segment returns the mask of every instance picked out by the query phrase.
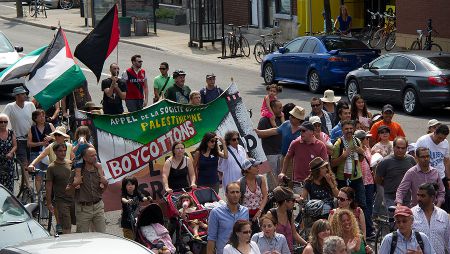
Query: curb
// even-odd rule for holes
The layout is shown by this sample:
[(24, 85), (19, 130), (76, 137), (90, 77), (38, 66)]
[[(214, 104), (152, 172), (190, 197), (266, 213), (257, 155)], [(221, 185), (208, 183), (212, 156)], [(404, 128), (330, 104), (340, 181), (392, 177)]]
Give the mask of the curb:
[[(0, 18), (6, 20), (14, 22), (16, 22), (32, 26), (49, 29), (53, 26), (39, 24), (17, 18), (6, 17), (0, 14)], [(123, 43), (132, 45), (139, 46), (156, 50), (169, 52), (168, 51), (170, 50), (165, 49), (155, 46), (145, 44), (131, 41), (124, 39), (120, 38), (120, 40), (119, 41)], [(90, 33), (69, 29), (64, 29), (64, 31), (70, 32), (72, 33), (84, 35), (88, 35)]]

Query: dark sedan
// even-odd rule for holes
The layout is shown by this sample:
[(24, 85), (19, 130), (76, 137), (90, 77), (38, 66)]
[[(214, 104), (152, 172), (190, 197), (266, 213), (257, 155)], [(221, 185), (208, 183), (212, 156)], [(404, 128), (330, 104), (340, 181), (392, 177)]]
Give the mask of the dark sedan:
[(392, 53), (384, 55), (367, 64), (360, 68), (349, 73), (346, 78), (346, 93), (349, 100), (351, 100), (355, 94), (360, 94), (368, 101), (377, 101), (385, 103), (399, 104), (403, 106), (405, 113), (413, 115), (418, 113), (424, 108), (450, 106), (450, 54), (426, 51), (406, 52)]
[(275, 83), (279, 81), (283, 81), (293, 83), (306, 84), (311, 92), (318, 93), (324, 88), (333, 86), (344, 87), (344, 83), (347, 73), (371, 61), (379, 56), (380, 51), (376, 49), (371, 49), (362, 42), (356, 39), (336, 36), (305, 36), (294, 39), (282, 47), (276, 52), (270, 54), (265, 57), (261, 66), (261, 74), (266, 84)]

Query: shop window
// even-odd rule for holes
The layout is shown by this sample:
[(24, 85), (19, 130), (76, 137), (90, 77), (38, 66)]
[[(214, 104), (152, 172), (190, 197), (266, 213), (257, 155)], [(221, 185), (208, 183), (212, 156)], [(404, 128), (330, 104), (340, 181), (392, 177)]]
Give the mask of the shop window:
[(285, 14), (290, 15), (291, 13), (291, 0), (276, 0), (275, 5), (276, 9), (276, 13), (279, 14)]

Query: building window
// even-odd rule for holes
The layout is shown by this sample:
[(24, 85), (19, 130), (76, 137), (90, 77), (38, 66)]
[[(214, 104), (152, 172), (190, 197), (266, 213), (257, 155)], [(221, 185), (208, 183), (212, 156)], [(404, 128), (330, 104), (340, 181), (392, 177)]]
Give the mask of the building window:
[(276, 9), (276, 13), (279, 14), (286, 14), (290, 15), (291, 13), (291, 0), (276, 0), (275, 5)]
[(159, 2), (165, 4), (176, 5), (181, 6), (182, 4), (182, 0), (162, 0)]

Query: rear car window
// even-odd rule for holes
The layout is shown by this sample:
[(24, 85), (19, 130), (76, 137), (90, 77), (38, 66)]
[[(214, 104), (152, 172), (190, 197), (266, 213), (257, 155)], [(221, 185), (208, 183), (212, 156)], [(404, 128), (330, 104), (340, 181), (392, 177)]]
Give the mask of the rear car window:
[(324, 38), (323, 41), (325, 46), (328, 51), (342, 49), (367, 49), (368, 47), (361, 41), (352, 39), (340, 38)]
[(434, 57), (429, 57), (422, 60), (422, 61), (427, 68), (427, 69), (431, 70), (435, 70), (444, 69), (450, 70), (450, 56), (436, 56)]

